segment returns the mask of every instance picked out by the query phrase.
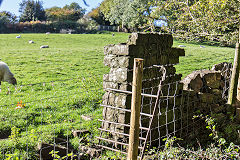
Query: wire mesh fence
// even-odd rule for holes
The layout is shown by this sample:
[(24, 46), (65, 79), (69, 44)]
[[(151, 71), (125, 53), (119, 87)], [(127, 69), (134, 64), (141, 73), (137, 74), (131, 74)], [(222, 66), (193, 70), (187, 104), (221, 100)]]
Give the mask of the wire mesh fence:
[[(183, 80), (172, 83), (163, 84), (161, 94), (168, 98), (160, 98), (157, 106), (155, 106), (157, 111), (154, 115), (155, 119), (150, 130), (149, 131), (148, 146), (154, 146), (156, 152), (157, 152), (164, 148), (166, 141), (172, 137), (178, 137), (184, 139), (185, 143), (189, 143), (189, 142), (193, 144), (196, 139), (197, 138), (201, 139), (201, 135), (204, 135), (204, 132), (209, 132), (205, 128), (202, 119), (193, 119), (194, 115), (201, 114), (209, 115), (221, 112), (226, 113), (226, 106), (231, 74), (231, 70), (232, 66), (231, 63), (222, 63), (213, 67), (213, 71), (202, 70), (194, 75), (200, 75), (203, 84), (196, 81), (196, 76), (186, 83), (187, 82)], [(191, 88), (191, 82), (194, 82), (194, 85), (198, 85), (199, 88)], [(147, 155), (148, 152), (142, 152), (142, 157)], [(155, 137), (154, 134), (159, 134)], [(166, 90), (163, 90), (165, 86)], [(154, 147), (150, 147), (150, 149)]]
[[(159, 77), (154, 77), (143, 79), (143, 82), (140, 119), (139, 151), (141, 158), (150, 156), (147, 153), (153, 153), (153, 147), (155, 152), (157, 152), (164, 148), (166, 141), (172, 137), (186, 138), (191, 142), (195, 137), (195, 139), (204, 132), (206, 132), (202, 119), (193, 119), (193, 115), (203, 113), (207, 115), (219, 112), (225, 112), (227, 99), (232, 67), (231, 63), (222, 63), (212, 69), (213, 70), (204, 70), (196, 72), (190, 81), (178, 80), (180, 76), (167, 71), (169, 65), (165, 66), (154, 65), (143, 69), (150, 73), (149, 69), (158, 70)], [(131, 91), (120, 90), (107, 88), (107, 99), (105, 104), (103, 105), (105, 110), (103, 113), (104, 120), (101, 120), (102, 124), (100, 138), (100, 146), (107, 149), (118, 152), (126, 156), (129, 140), (129, 132), (130, 124), (129, 115), (131, 112), (126, 101), (131, 93)], [(125, 97), (124, 104), (120, 105), (113, 102), (113, 95), (116, 93)], [(198, 77), (201, 82), (196, 82), (197, 78)], [(198, 85), (197, 88), (191, 85)], [(131, 86), (131, 82), (127, 85)]]
[(96, 141), (93, 137), (97, 134), (98, 130), (96, 128), (100, 124), (97, 120), (101, 115), (101, 109), (99, 106), (103, 92), (101, 83), (102, 76), (97, 76), (81, 77), (70, 79), (21, 85), (16, 87), (11, 87), (6, 88), (2, 87), (0, 107), (1, 112), (0, 117), (1, 121), (0, 136), (0, 159), (17, 159), (15, 158), (24, 159), (70, 159), (72, 156), (75, 159), (85, 159), (95, 155), (97, 152), (92, 149), (90, 154), (86, 154), (86, 148), (80, 146), (90, 146)]
[[(95, 156), (101, 159), (106, 159), (108, 154), (103, 149), (111, 150), (110, 155), (119, 152), (119, 157), (126, 157), (128, 147), (128, 143), (131, 111), (129, 101), (131, 98), (131, 82), (127, 84), (127, 90), (122, 90), (110, 88), (106, 88), (108, 103), (106, 104), (100, 102), (103, 92), (102, 85), (100, 82), (103, 76), (91, 76), (86, 77), (30, 84), (21, 85), (14, 88), (9, 87), (1, 90), (2, 97), (0, 106), (1, 132), (0, 137), (1, 159), (18, 157), (21, 159), (50, 159), (58, 158), (69, 159), (72, 157), (76, 159), (88, 159)], [(148, 74), (152, 70), (156, 70), (160, 76), (143, 79), (143, 82), (140, 119), (139, 150), (140, 156), (145, 157), (152, 156), (150, 151), (154, 148), (156, 152), (163, 148), (165, 144), (165, 139), (174, 136), (183, 138), (196, 136), (197, 132), (201, 131), (200, 119), (192, 119), (193, 113), (200, 112), (210, 113), (220, 109), (220, 110), (227, 100), (232, 65), (229, 63), (224, 63), (220, 69), (215, 68), (214, 72), (202, 74), (202, 78), (205, 82), (197, 93), (188, 83), (189, 90), (183, 89), (184, 85), (181, 80), (176, 81), (177, 74), (172, 74), (166, 69), (170, 65), (164, 66), (155, 65), (150, 67), (144, 68), (144, 72)], [(213, 88), (209, 87), (210, 83), (205, 80), (204, 76), (211, 74), (215, 75), (217, 72), (221, 76), (213, 82), (219, 81), (219, 86)], [(117, 93), (120, 98), (112, 97), (111, 93)], [(213, 96), (212, 100), (208, 101), (205, 96), (209, 99)], [(43, 97), (40, 92), (46, 92)], [(105, 119), (101, 119), (102, 112)], [(25, 91), (28, 95), (23, 95)], [(101, 103), (103, 108), (99, 107)], [(116, 103), (120, 105), (111, 105)]]

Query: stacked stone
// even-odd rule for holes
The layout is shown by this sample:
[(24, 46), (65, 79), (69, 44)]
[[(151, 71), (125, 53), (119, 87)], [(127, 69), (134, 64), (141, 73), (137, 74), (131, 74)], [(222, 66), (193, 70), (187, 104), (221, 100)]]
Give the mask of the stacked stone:
[[(182, 117), (183, 126), (186, 126), (192, 123), (192, 117), (197, 114), (211, 115), (213, 114), (222, 116), (228, 112), (232, 108), (227, 107), (226, 102), (227, 104), (227, 99), (232, 65), (225, 62), (223, 63), (217, 64), (213, 66), (212, 70), (205, 70), (195, 71), (185, 77), (181, 82), (184, 86), (183, 87), (184, 90), (183, 95), (183, 105), (182, 109), (183, 113), (188, 113), (188, 115)], [(189, 130), (183, 132), (187, 133), (194, 131), (194, 126), (184, 127)], [(198, 123), (196, 128), (199, 128), (200, 124)]]
[(211, 112), (218, 113), (216, 112), (221, 112), (221, 108), (226, 104), (227, 100), (228, 99), (223, 97), (227, 97), (228, 92), (227, 89), (229, 85), (230, 78), (226, 79), (226, 75), (230, 77), (231, 68), (231, 64), (228, 64), (228, 68), (224, 69), (222, 63), (215, 65), (214, 66), (212, 70), (205, 70), (195, 71), (190, 74), (187, 76), (181, 81), (184, 85), (183, 89), (187, 91), (192, 91), (191, 95), (195, 96), (196, 97), (191, 100), (196, 102), (194, 103), (199, 103), (194, 105), (195, 106), (203, 106), (198, 108), (202, 111), (202, 112), (207, 114)]
[[(173, 48), (173, 37), (167, 34), (147, 33), (146, 34), (140, 33), (134, 33), (129, 36), (127, 43), (105, 46), (104, 51), (105, 56), (104, 61), (105, 65), (111, 68), (109, 73), (103, 76), (103, 88), (105, 89), (109, 88), (127, 91), (131, 91), (131, 86), (133, 74), (133, 66), (134, 58), (140, 58), (144, 59), (143, 81), (142, 86), (143, 89), (150, 94), (156, 94), (160, 80), (162, 79), (163, 73), (158, 67), (154, 67), (153, 65), (160, 65), (164, 66), (166, 73), (166, 78), (162, 83), (164, 86), (162, 90), (162, 94), (169, 96), (180, 93), (182, 89), (182, 85), (176, 85), (175, 82), (181, 80), (181, 75), (176, 74), (175, 64), (179, 63), (179, 57), (185, 55), (185, 50), (178, 48)], [(113, 132), (128, 133), (129, 128), (115, 123), (130, 124), (130, 113), (117, 109), (105, 107), (103, 111), (103, 118), (105, 121), (116, 122), (112, 123), (104, 122), (102, 128)], [(107, 90), (105, 94), (104, 93), (102, 104), (104, 105), (126, 109), (131, 109), (131, 95)], [(151, 100), (146, 98), (142, 101), (142, 106), (144, 106), (152, 101), (152, 106), (146, 105), (146, 108), (142, 107), (142, 112), (148, 113), (152, 113), (155, 100)], [(143, 127), (148, 127), (149, 123), (149, 118), (146, 122), (141, 122)], [(116, 140), (123, 137), (117, 134), (111, 133)], [(169, 121), (172, 121), (173, 115), (168, 115)], [(166, 123), (166, 117), (164, 117), (162, 123)], [(170, 84), (173, 86), (165, 85), (163, 84)], [(152, 135), (158, 136), (159, 134), (153, 134)], [(150, 88), (149, 90), (145, 88)]]

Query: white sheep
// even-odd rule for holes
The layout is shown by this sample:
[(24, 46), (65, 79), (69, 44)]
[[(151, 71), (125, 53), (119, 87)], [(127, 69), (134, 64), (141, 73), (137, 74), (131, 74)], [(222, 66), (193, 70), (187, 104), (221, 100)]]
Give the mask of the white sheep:
[(16, 79), (13, 74), (10, 70), (7, 64), (1, 61), (0, 62), (0, 86), (2, 81), (5, 82), (7, 82), (14, 85), (17, 85), (17, 83)]
[(33, 42), (35, 41), (29, 40), (30, 45), (31, 43), (35, 43)]
[(184, 45), (180, 45), (177, 47), (187, 47)]
[(44, 48), (49, 48), (49, 46), (47, 45), (43, 45), (39, 47), (41, 48), (39, 49)]

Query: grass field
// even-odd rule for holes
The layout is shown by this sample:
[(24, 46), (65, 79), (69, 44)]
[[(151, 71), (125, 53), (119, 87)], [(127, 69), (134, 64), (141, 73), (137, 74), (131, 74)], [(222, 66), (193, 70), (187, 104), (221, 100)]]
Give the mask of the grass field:
[[(120, 33), (115, 33), (114, 37), (110, 34), (83, 34), (77, 35), (71, 34), (22, 34), (22, 38), (16, 39), (17, 34), (0, 34), (0, 59), (8, 64), (18, 81), (18, 84), (16, 88), (6, 83), (2, 83), (0, 95), (0, 138), (12, 133), (9, 139), (0, 140), (0, 146), (2, 153), (0, 160), (5, 152), (10, 153), (26, 152), (29, 157), (34, 155), (34, 149), (38, 142), (42, 141), (49, 142), (53, 141), (53, 137), (71, 137), (71, 130), (84, 128), (89, 130), (96, 135), (99, 124), (96, 119), (101, 118), (101, 109), (99, 106), (103, 92), (102, 89), (102, 75), (108, 72), (110, 68), (103, 66), (103, 46), (110, 44), (114, 44), (124, 42), (128, 39), (128, 34)], [(176, 66), (178, 72), (185, 76), (194, 70), (206, 69), (217, 63), (224, 62), (233, 62), (234, 48), (225, 48), (213, 46), (206, 46), (206, 48), (200, 48), (198, 44), (189, 44), (175, 41), (173, 46), (185, 45), (186, 56), (180, 58), (180, 64)], [(21, 101), (27, 106), (21, 109), (16, 109), (16, 104)], [(91, 116), (93, 121), (86, 121), (82, 119), (81, 115)], [(78, 139), (71, 139), (72, 144), (77, 147)], [(49, 45), (50, 48), (40, 49), (40, 45)], [(28, 40), (33, 40), (35, 44), (29, 44)]]
[(195, 70), (207, 69), (211, 69), (214, 64), (217, 64), (223, 62), (233, 62), (234, 56), (234, 52), (235, 54), (234, 48), (222, 47), (203, 45), (207, 48), (200, 48), (200, 44), (189, 43), (179, 42), (175, 41), (174, 44), (175, 47), (178, 47), (178, 45), (184, 45), (187, 47), (184, 47), (186, 54), (184, 57), (180, 57), (180, 63), (176, 66), (177, 72), (183, 74), (183, 77)]

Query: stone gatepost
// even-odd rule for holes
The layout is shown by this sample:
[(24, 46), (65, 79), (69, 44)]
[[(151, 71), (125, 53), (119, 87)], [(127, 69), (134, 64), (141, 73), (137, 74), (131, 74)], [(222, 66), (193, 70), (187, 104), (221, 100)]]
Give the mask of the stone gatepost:
[[(173, 37), (168, 34), (146, 33), (132, 33), (126, 43), (105, 46), (104, 51), (105, 56), (104, 60), (104, 64), (110, 68), (110, 73), (103, 75), (103, 88), (105, 89), (109, 88), (127, 91), (131, 91), (131, 86), (133, 74), (133, 64), (134, 58), (144, 58), (144, 68), (142, 88), (144, 93), (156, 95), (157, 93), (159, 83), (163, 74), (156, 65), (160, 65), (164, 66), (166, 73), (166, 78), (163, 83), (162, 94), (164, 96), (173, 96), (178, 94), (182, 91), (183, 85), (175, 83), (181, 81), (181, 75), (176, 74), (175, 64), (179, 63), (179, 56), (184, 56), (186, 52), (182, 49), (172, 47), (173, 43)], [(112, 131), (111, 136), (116, 140), (122, 139), (123, 143), (128, 141), (122, 136), (113, 132), (125, 133), (129, 133), (129, 127), (119, 124), (130, 124), (130, 112), (122, 110), (111, 108), (112, 107), (127, 109), (131, 109), (131, 94), (123, 93), (108, 90), (107, 89), (102, 102), (103, 106), (112, 106), (110, 107), (104, 107), (103, 112), (103, 118), (105, 121), (102, 126), (103, 129)], [(170, 110), (180, 103), (178, 96), (172, 100), (161, 101), (158, 113), (162, 114), (161, 119), (158, 115), (157, 121), (154, 121), (153, 127), (166, 124), (164, 129), (162, 128), (161, 136), (168, 133), (168, 130), (176, 130), (172, 128), (177, 124), (167, 124), (173, 121), (177, 112)], [(149, 114), (151, 114), (156, 100), (155, 98), (151, 98), (143, 97), (142, 102), (142, 112)], [(141, 123), (142, 127), (149, 127), (149, 118), (145, 118), (141, 117)], [(153, 130), (151, 134), (151, 139), (157, 139), (160, 135), (159, 131), (155, 131)]]

